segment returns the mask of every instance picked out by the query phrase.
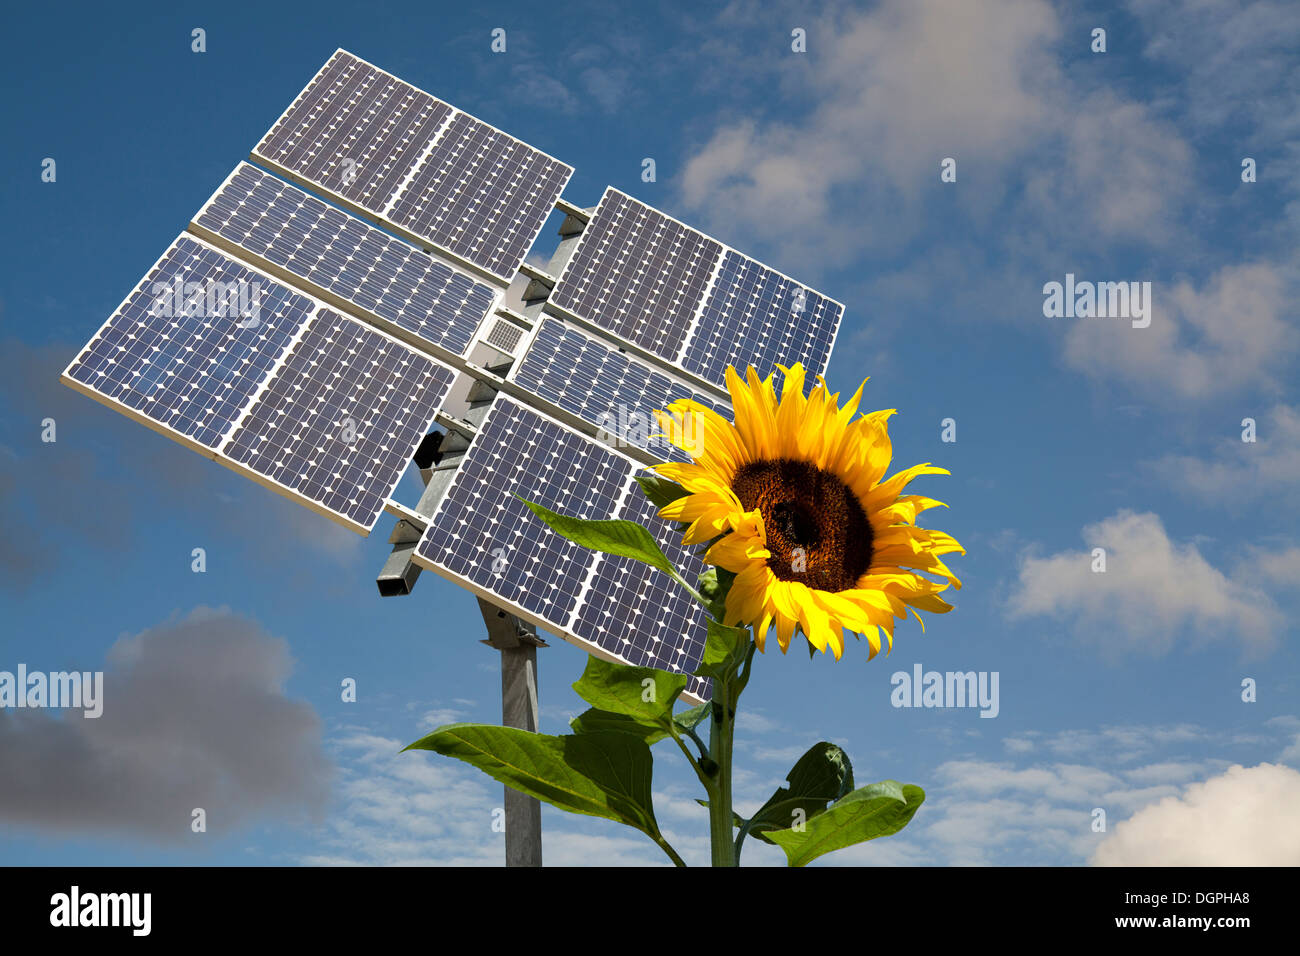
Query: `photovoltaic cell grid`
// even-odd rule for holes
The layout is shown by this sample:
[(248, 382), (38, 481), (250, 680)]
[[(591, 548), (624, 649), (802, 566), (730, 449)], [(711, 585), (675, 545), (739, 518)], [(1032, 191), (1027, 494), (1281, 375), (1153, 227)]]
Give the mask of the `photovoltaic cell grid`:
[(495, 290), (456, 271), (419, 250), (320, 201), (247, 163), (242, 163), (198, 215), (194, 223), (264, 260), (277, 265), (317, 288), (336, 295), (385, 322), (457, 354), (463, 355), (494, 301)]
[(695, 333), (680, 359), (683, 368), (713, 382), (724, 382), (727, 365), (742, 368), (752, 364), (764, 377), (778, 363), (788, 366), (800, 361), (812, 376), (824, 373), (842, 313), (842, 306), (747, 257), (728, 249), (700, 315)]
[[(127, 410), (206, 449), (216, 450), (316, 306), (313, 301), (207, 247), (181, 235), (66, 370), (63, 378), (118, 408)], [(238, 301), (240, 289), (251, 316), (240, 316)]]
[(435, 570), (446, 569), (507, 603), (527, 610), (553, 631), (563, 634), (595, 554), (550, 531), (515, 495), (579, 518), (612, 518), (633, 467), (627, 459), (546, 419), (499, 394), (416, 549), (416, 562)]
[(545, 318), (522, 361), (510, 375), (513, 383), (600, 428), (613, 439), (644, 449), (665, 459), (689, 461), (690, 456), (658, 435), (660, 429), (652, 414), (681, 398), (691, 398), (731, 418), (730, 409), (723, 403), (705, 397), (650, 366), (556, 320)]
[(487, 269), (492, 274), (509, 282), (531, 247), (572, 172), (571, 168), (463, 113), (455, 114), (433, 151), (387, 214), (388, 219), (411, 233)]
[(662, 358), (673, 362), (680, 352), (721, 250), (722, 245), (611, 188), (607, 190), (547, 301)]
[(379, 217), (445, 121), (452, 115), (452, 107), (340, 50), (333, 55), (256, 148), (255, 154)]
[[(603, 555), (595, 570), (587, 596), (572, 625), (573, 634), (632, 664), (690, 673), (701, 663), (707, 631), (707, 613), (664, 573), (633, 559)], [(693, 581), (706, 569), (701, 559), (681, 544), (681, 534), (677, 527), (657, 517), (656, 509), (635, 488), (616, 517), (637, 522), (650, 529), (664, 552), (688, 581)], [(686, 691), (702, 699), (708, 699), (710, 681), (692, 676)]]
[(420, 441), (427, 432), (455, 377), (451, 370), (363, 325), (322, 307), (222, 452), (232, 460), (367, 530), (374, 526)]
[(824, 372), (844, 307), (610, 187), (604, 195), (549, 299), (560, 310), (633, 343), (703, 379), (725, 387), (725, 367), (753, 365), (765, 377), (776, 363), (802, 362), (812, 376)]
[[(524, 608), (553, 633), (574, 638), (638, 665), (692, 671), (703, 653), (704, 619), (678, 597), (665, 574), (628, 559), (600, 557), (549, 530), (515, 495), (570, 515), (591, 519), (625, 517), (648, 524), (669, 556), (691, 575), (703, 570), (700, 560), (683, 549), (673, 528), (656, 517), (652, 508), (632, 485), (632, 462), (499, 394), (417, 549), (416, 563), (462, 577), (504, 603)], [(708, 694), (708, 683), (694, 678), (687, 689), (701, 698)]]
[(506, 283), (512, 279), (571, 175), (573, 169), (341, 50), (336, 52), (253, 152), (255, 157), (394, 226)]

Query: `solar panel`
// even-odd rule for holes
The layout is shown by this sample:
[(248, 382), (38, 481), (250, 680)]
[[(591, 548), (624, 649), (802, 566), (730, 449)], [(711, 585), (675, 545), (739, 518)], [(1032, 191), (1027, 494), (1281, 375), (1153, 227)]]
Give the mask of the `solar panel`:
[(455, 377), (452, 371), (404, 345), (322, 306), (222, 451), (235, 463), (269, 480), (278, 490), (311, 505), (364, 534), (373, 528), (420, 441), (431, 428), (433, 420)]
[(583, 321), (593, 324), (670, 362), (678, 356), (722, 250), (722, 245), (616, 190), (608, 188), (547, 301)]
[[(588, 650), (636, 664), (689, 671), (697, 667), (703, 649), (704, 631), (690, 626), (704, 621), (683, 604), (665, 575), (646, 566), (644, 572), (628, 559), (615, 559), (584, 549), (551, 531), (518, 499), (523, 498), (579, 518), (606, 519), (625, 516), (651, 524), (668, 554), (692, 575), (704, 568), (697, 558), (683, 552), (675, 531), (655, 516), (633, 481), (634, 463), (600, 444), (543, 417), (505, 395), (499, 394), (415, 551), (414, 560)], [(708, 685), (695, 679), (688, 689), (702, 700)]]
[(254, 154), (376, 216), (381, 215), (431, 142), (454, 111), (450, 106), (342, 50), (337, 50), (256, 147)]
[(660, 436), (654, 412), (681, 398), (691, 398), (730, 417), (729, 406), (692, 389), (647, 364), (554, 319), (543, 318), (525, 356), (508, 377), (520, 387), (600, 428), (602, 441), (641, 448), (663, 459), (689, 461), (689, 455)]
[(537, 237), (572, 172), (571, 168), (463, 113), (456, 114), (427, 159), (386, 214), (390, 221), (509, 282)]
[(562, 634), (596, 555), (550, 531), (515, 495), (583, 519), (613, 517), (632, 471), (632, 463), (597, 443), (544, 418), (499, 394), (415, 552), (415, 561), (440, 573), (448, 572), (497, 600), (523, 609), (546, 628)]
[(103, 403), (209, 456), (216, 450), (315, 308), (314, 301), (182, 234), (65, 370), (61, 380)]
[(800, 361), (813, 376), (825, 372), (844, 307), (747, 257), (728, 249), (725, 254), (711, 290), (699, 316), (694, 335), (683, 350), (681, 365), (688, 371), (714, 382), (724, 382), (727, 365), (742, 368), (751, 364), (764, 375), (778, 363), (789, 366)]
[(547, 302), (552, 311), (618, 337), (703, 380), (725, 387), (725, 368), (753, 366), (766, 376), (777, 363), (802, 362), (811, 375), (824, 373), (843, 312), (843, 305), (611, 188), (607, 189)]
[(339, 49), (253, 151), (253, 158), (392, 227), (504, 284), (511, 281), (570, 177), (572, 168)]
[[(574, 635), (631, 664), (690, 673), (700, 664), (707, 632), (707, 613), (664, 573), (633, 559), (604, 555), (596, 566), (584, 599), (571, 625)], [(706, 569), (701, 559), (681, 544), (681, 531), (656, 516), (656, 509), (634, 488), (616, 517), (637, 522), (651, 530), (665, 554), (690, 582)], [(693, 676), (686, 691), (699, 700), (708, 699), (710, 681)]]
[(403, 332), (460, 356), (466, 352), (478, 327), (491, 310), (496, 294), (492, 288), (456, 271), (426, 253), (316, 199), (272, 175), (242, 162), (193, 220), (204, 237), (229, 244), (269, 269), (281, 269), (306, 285), (311, 292), (348, 303), (370, 321), (399, 334)]

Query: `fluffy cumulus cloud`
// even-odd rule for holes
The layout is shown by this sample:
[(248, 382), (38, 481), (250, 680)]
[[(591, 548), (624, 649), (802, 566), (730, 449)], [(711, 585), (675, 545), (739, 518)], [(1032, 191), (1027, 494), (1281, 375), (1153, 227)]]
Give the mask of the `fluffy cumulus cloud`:
[(192, 810), (203, 808), (209, 833), (226, 832), (243, 823), (270, 816), (295, 820), (320, 818), (328, 796), (332, 768), (322, 749), (321, 722), (311, 705), (288, 697), (283, 688), (292, 668), (286, 641), (268, 634), (258, 622), (221, 610), (201, 608), (135, 635), (121, 638), (110, 648), (104, 677), (102, 716), (88, 719), (78, 711), (0, 710), (0, 761), (5, 783), (0, 789), (0, 821), (58, 831), (120, 832), (172, 844), (191, 837)]
[(1272, 377), (1296, 351), (1293, 298), (1283, 271), (1267, 262), (1224, 267), (1202, 286), (1184, 280), (1167, 288), (1159, 284), (1152, 288), (1150, 326), (1136, 329), (1129, 322), (1093, 319), (1075, 320), (1065, 337), (1065, 352), (1068, 363), (1098, 378), (1120, 380), (1173, 400), (1200, 399), (1273, 382)]
[(817, 69), (808, 72), (803, 94), (813, 107), (766, 121), (747, 119), (724, 123), (687, 161), (680, 180), (681, 200), (709, 225), (776, 245), (782, 262), (844, 264), (869, 247), (898, 241), (904, 223), (888, 214), (916, 199), (925, 182), (937, 181), (940, 159), (955, 156), (973, 172), (987, 163), (1001, 168), (1035, 139), (1035, 127), (1051, 114), (1051, 89), (1060, 72), (1044, 49), (1059, 36), (1060, 26), (1051, 7), (1040, 0), (1004, 0), (977, 6), (952, 0), (888, 1), (869, 11), (836, 9), (808, 24), (809, 43), (816, 45)]
[(1117, 824), (1090, 858), (1095, 865), (1110, 866), (1300, 866), (1300, 817), (1294, 810), (1300, 803), (1300, 772), (1281, 765), (1263, 763), (1254, 767), (1232, 766), (1224, 773), (1188, 787), (1180, 795), (1166, 797), (1139, 810), (1132, 817)]
[[(1113, 651), (1127, 649), (1159, 654), (1169, 651), (1178, 635), (1193, 634), (1205, 639), (1234, 638), (1253, 650), (1270, 647), (1282, 620), (1273, 599), (1246, 574), (1233, 577), (1211, 564), (1194, 544), (1171, 541), (1157, 514), (1122, 511), (1082, 530), (1087, 550), (1024, 558), (1008, 604), (1012, 617), (1048, 615), (1072, 621), (1079, 633)], [(1105, 549), (1105, 572), (1093, 572), (1094, 548)]]

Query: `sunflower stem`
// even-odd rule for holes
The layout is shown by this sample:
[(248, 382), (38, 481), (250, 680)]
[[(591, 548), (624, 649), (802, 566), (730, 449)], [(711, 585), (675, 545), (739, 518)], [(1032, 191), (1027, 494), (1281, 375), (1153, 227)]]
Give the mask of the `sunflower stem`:
[(712, 866), (734, 867), (738, 865), (737, 845), (733, 838), (734, 818), (732, 803), (732, 762), (734, 746), (734, 732), (737, 702), (744, 685), (737, 677), (738, 667), (732, 669), (725, 677), (715, 679), (711, 712), (710, 754), (717, 767), (709, 796)]

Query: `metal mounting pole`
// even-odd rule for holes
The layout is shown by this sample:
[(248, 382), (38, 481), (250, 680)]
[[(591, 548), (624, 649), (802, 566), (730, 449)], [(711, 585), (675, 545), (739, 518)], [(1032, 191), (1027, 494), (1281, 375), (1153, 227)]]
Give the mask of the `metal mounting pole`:
[[(478, 602), (489, 636), (483, 643), (500, 651), (503, 726), (538, 732), (538, 699), (536, 657), (537, 648), (548, 646), (537, 634), (534, 626), (480, 598)], [(541, 827), (541, 806), (538, 800), (506, 786), (504, 792), (506, 865), (540, 867), (542, 863)]]

